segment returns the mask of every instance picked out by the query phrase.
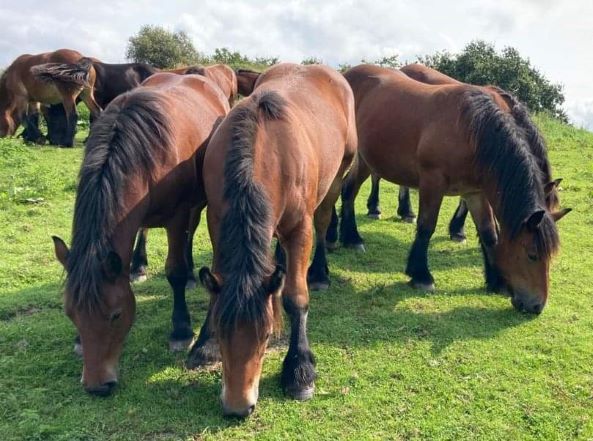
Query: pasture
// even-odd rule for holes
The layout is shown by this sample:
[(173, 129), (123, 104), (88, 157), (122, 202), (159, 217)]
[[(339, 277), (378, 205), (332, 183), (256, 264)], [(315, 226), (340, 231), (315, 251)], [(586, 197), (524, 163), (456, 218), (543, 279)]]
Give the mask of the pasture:
[[(149, 281), (134, 286), (138, 304), (136, 321), (121, 357), (119, 389), (108, 399), (86, 395), (80, 384), (81, 360), (71, 352), (75, 329), (62, 310), (61, 285), (62, 269), (53, 254), (52, 233), (69, 239), (83, 133), (77, 134), (77, 149), (33, 148), (16, 139), (0, 139), (0, 439), (115, 439), (120, 440), (243, 439), (593, 439), (593, 291), (591, 287), (593, 238), (593, 135), (539, 115), (536, 119), (548, 142), (554, 177), (562, 177), (561, 205), (575, 210), (559, 223), (562, 246), (551, 270), (551, 296), (542, 316), (522, 315), (513, 309), (508, 298), (484, 292), (481, 257), (474, 228), (469, 226), (467, 244), (449, 242), (446, 226), (458, 200), (447, 198), (428, 254), (438, 290), (429, 295), (408, 288), (403, 270), (413, 236), (414, 226), (394, 220), (396, 187), (384, 182), (381, 193), (383, 220), (366, 219), (366, 200), (371, 182), (366, 183), (357, 201), (357, 218), (368, 251), (363, 254), (341, 249), (329, 255), (332, 286), (327, 292), (312, 292), (308, 335), (317, 360), (316, 396), (309, 402), (295, 402), (284, 397), (277, 381), (286, 348), (283, 338), (273, 343), (265, 362), (257, 411), (246, 421), (223, 419), (219, 402), (220, 370), (187, 371), (184, 366), (185, 355), (168, 353), (167, 337), (170, 330), (171, 292), (163, 273), (166, 243), (163, 231), (152, 232), (148, 242)], [(211, 253), (204, 217), (195, 239), (194, 256), (197, 266), (210, 265)], [(206, 313), (207, 297), (201, 286), (187, 295), (196, 333)]]

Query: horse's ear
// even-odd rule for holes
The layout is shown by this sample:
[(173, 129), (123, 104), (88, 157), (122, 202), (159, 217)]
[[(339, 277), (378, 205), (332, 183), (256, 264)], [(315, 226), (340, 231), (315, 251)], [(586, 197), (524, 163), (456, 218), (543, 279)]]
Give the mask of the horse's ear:
[(67, 246), (63, 240), (57, 236), (51, 236), (54, 243), (55, 253), (57, 260), (67, 269), (67, 263), (69, 255), (69, 250)]
[(552, 191), (558, 187), (562, 180), (562, 178), (558, 178), (545, 184), (544, 188), (544, 192), (546, 196), (550, 194)]
[(199, 278), (203, 286), (207, 289), (209, 293), (214, 294), (218, 294), (221, 289), (219, 281), (217, 279), (211, 272), (208, 267), (202, 267), (199, 272)]
[(284, 284), (285, 278), (285, 271), (283, 265), (277, 265), (273, 274), (272, 274), (268, 283), (268, 289), (267, 291), (271, 294), (277, 295), (281, 295)]
[(572, 211), (572, 208), (565, 208), (558, 211), (557, 212), (551, 213), (552, 219), (553, 217), (554, 222), (558, 222), (561, 219), (567, 214)]
[(538, 210), (536, 211), (535, 211), (526, 219), (525, 224), (528, 230), (533, 231), (537, 230), (539, 227), (542, 221), (545, 214), (545, 210)]
[(123, 264), (121, 259), (119, 255), (114, 251), (110, 251), (102, 262), (102, 266), (103, 272), (107, 279), (113, 281), (122, 273), (123, 268)]

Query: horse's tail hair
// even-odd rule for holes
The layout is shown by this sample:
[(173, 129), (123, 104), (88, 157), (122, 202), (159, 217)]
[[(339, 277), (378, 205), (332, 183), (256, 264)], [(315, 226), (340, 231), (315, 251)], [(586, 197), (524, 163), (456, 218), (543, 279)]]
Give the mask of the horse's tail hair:
[(31, 67), (31, 72), (34, 77), (44, 82), (71, 84), (84, 87), (89, 87), (90, 68), (92, 67), (92, 60), (86, 57), (81, 59), (76, 63), (47, 63)]

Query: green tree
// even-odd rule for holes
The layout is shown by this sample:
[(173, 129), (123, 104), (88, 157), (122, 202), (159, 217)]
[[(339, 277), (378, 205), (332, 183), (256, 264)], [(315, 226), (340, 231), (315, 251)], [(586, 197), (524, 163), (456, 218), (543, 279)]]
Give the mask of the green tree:
[(565, 113), (561, 106), (565, 100), (561, 85), (552, 83), (532, 65), (529, 59), (522, 57), (516, 49), (511, 47), (506, 47), (499, 53), (492, 44), (478, 40), (470, 42), (459, 54), (452, 54), (446, 51), (423, 57), (419, 57), (418, 61), (438, 70), (443, 73), (464, 82), (479, 85), (495, 85), (514, 94), (534, 112), (544, 111), (566, 122), (567, 118)]
[(159, 68), (168, 69), (186, 65), (199, 64), (201, 61), (201, 56), (193, 45), (188, 35), (184, 31), (171, 32), (162, 27), (158, 26), (144, 25), (137, 34), (129, 38), (126, 52), (126, 56), (130, 61), (147, 63)]
[(306, 65), (323, 64), (323, 60), (322, 60), (319, 58), (311, 56), (304, 59), (301, 62), (302, 65)]

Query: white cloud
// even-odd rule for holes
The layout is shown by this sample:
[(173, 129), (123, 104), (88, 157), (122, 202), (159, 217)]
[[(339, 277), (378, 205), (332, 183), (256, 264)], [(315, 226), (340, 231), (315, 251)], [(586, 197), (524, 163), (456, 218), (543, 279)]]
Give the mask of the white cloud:
[(298, 61), (314, 55), (329, 64), (352, 63), (397, 54), (404, 60), (440, 50), (458, 51), (470, 40), (478, 38), (494, 42), (500, 48), (507, 45), (515, 47), (550, 79), (565, 84), (568, 113), (593, 128), (593, 124), (585, 109), (593, 99), (588, 72), (593, 71), (593, 51), (589, 50), (593, 37), (593, 2), (541, 0), (461, 0), (456, 2), (395, 0), (291, 0), (279, 2), (264, 0), (203, 0), (199, 3), (189, 0), (170, 2), (147, 0), (135, 2), (107, 0), (91, 4), (81, 0), (55, 0), (43, 3), (33, 0), (22, 0), (0, 6), (0, 66), (6, 65), (21, 53), (34, 53), (68, 47), (110, 62), (123, 61), (128, 37), (136, 32), (144, 24), (159, 24), (173, 30), (183, 29), (189, 34), (199, 51), (209, 53), (218, 47), (226, 47), (253, 56), (277, 56), (286, 61)]

